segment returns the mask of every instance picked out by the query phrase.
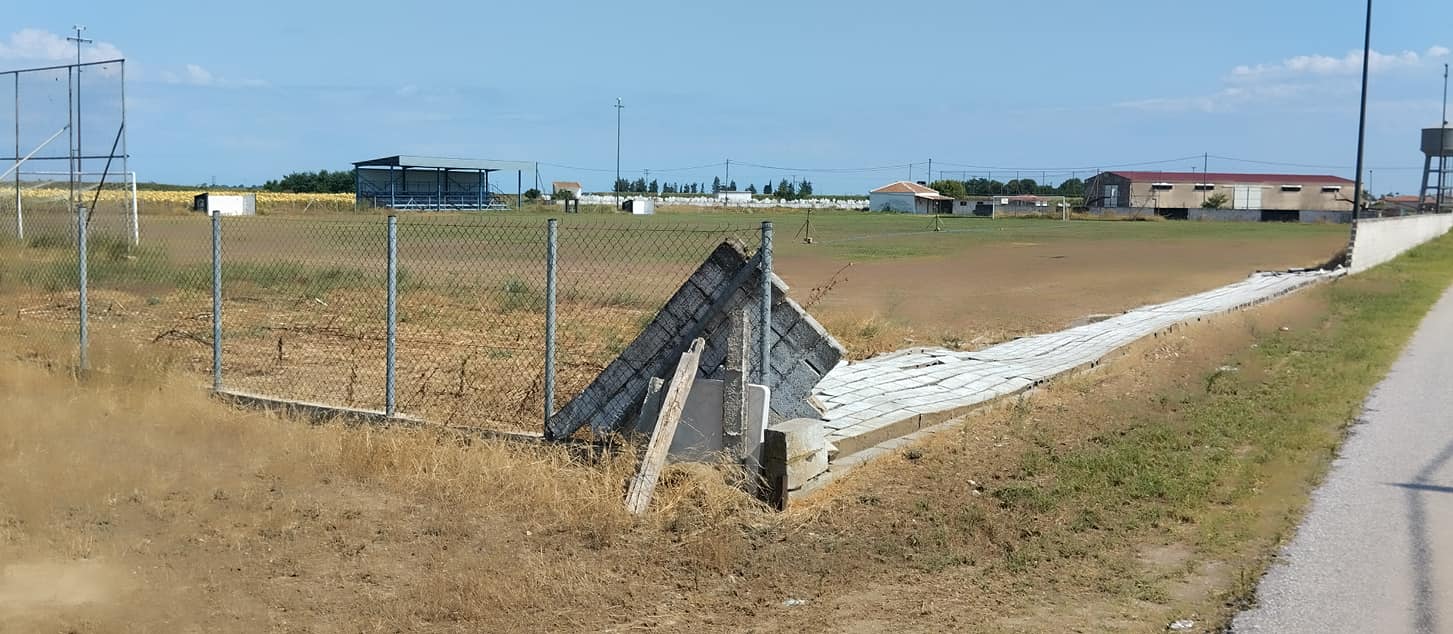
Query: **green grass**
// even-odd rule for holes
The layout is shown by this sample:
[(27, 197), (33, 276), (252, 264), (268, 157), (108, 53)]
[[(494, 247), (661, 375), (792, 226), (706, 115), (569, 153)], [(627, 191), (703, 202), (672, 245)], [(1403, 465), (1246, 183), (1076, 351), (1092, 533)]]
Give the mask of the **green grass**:
[[(1091, 552), (1113, 552), (1130, 542), (1186, 528), (1201, 557), (1255, 561), (1249, 572), (1254, 578), (1271, 556), (1278, 536), (1293, 526), (1311, 485), (1319, 480), (1372, 387), (1381, 380), (1425, 314), (1453, 280), (1453, 236), (1447, 236), (1366, 273), (1306, 292), (1324, 294), (1329, 310), (1319, 327), (1261, 333), (1254, 347), (1226, 360), (1227, 365), (1266, 370), (1234, 372), (1208, 368), (1202, 381), (1158, 396), (1159, 407), (1144, 408), (1121, 428), (1072, 449), (1038, 438), (1027, 412), (1016, 429), (1034, 439), (1021, 457), (1019, 469), (991, 494), (1008, 511), (1031, 518), (1008, 563), (1014, 569), (1061, 565), (1063, 552), (1089, 540)], [(1254, 582), (1232, 590), (1225, 616), (1245, 602)], [(1267, 487), (1269, 481), (1293, 486)]]

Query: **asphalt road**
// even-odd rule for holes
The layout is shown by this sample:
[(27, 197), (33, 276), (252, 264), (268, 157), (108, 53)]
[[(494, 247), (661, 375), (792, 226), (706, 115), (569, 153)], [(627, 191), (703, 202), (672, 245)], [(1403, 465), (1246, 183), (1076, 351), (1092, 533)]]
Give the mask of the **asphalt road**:
[(1376, 387), (1325, 483), (1314, 493), (1309, 513), (1258, 588), (1258, 607), (1238, 615), (1233, 624), (1234, 632), (1453, 632), (1453, 292), (1450, 288), (1429, 313), (1385, 380)]

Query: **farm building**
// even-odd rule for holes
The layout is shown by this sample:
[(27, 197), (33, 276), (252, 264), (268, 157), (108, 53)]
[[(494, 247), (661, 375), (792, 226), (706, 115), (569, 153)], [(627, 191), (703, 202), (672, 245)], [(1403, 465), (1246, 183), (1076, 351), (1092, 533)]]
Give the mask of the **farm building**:
[[(518, 206), (523, 196), (523, 172), (534, 172), (534, 164), (527, 162), (397, 155), (354, 163), (356, 186), (356, 206), (360, 208), (387, 208), (405, 210), (475, 210), (508, 208), (511, 204)], [(505, 188), (509, 185), (507, 174), (510, 170), (516, 172), (514, 193), (510, 196), (501, 189), (498, 175), (491, 183), (492, 174), (503, 172)]]
[[(1349, 213), (1353, 210), (1352, 197), (1353, 181), (1341, 177), (1326, 175), (1116, 171), (1100, 173), (1086, 183), (1087, 207), (1101, 210), (1133, 209), (1152, 209), (1159, 215), (1174, 218), (1245, 220), (1298, 220), (1298, 212)], [(1221, 209), (1207, 209), (1207, 202), (1224, 199)]]
[(869, 211), (883, 211), (925, 214), (953, 214), (953, 199), (943, 195), (921, 183), (915, 183), (907, 181), (898, 181), (870, 191), (869, 198)]
[(554, 181), (552, 184), (552, 196), (557, 198), (561, 196), (563, 192), (568, 192), (571, 197), (578, 200), (581, 196), (583, 192), (583, 187), (579, 182), (569, 181)]

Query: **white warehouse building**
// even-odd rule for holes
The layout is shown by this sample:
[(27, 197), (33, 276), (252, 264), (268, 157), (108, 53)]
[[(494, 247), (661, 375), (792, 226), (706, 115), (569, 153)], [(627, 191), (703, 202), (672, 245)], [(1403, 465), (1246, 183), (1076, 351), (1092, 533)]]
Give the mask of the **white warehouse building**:
[(924, 185), (907, 181), (898, 181), (870, 191), (869, 200), (869, 210), (876, 212), (895, 212), (925, 214), (952, 213), (952, 198), (940, 194), (935, 190)]

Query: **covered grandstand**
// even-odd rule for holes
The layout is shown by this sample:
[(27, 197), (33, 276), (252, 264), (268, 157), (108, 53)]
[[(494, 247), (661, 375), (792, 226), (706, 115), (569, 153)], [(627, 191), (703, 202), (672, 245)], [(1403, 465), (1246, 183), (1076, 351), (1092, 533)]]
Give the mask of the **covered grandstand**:
[[(530, 162), (395, 155), (355, 163), (356, 203), (357, 208), (386, 208), (402, 210), (479, 210), (506, 209), (520, 206), (523, 196), (523, 172), (536, 172), (535, 164)], [(516, 171), (516, 192), (508, 194), (499, 188), (499, 177), (503, 176), (507, 187), (509, 171)]]

